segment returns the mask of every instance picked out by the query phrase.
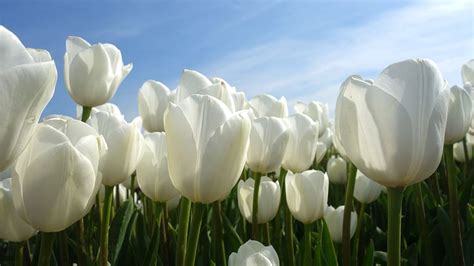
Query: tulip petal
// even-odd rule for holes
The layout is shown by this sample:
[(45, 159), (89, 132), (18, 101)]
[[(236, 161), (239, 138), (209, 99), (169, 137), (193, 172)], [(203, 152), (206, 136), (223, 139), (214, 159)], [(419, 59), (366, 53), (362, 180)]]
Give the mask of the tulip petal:
[(158, 132), (164, 130), (163, 120), (163, 116), (168, 104), (169, 100), (170, 91), (167, 86), (159, 82), (152, 80), (147, 80), (142, 86), (139, 92), (138, 97), (138, 107), (140, 115), (143, 120), (143, 127), (149, 132)]
[(197, 91), (201, 89), (212, 85), (212, 83), (207, 77), (200, 73), (196, 71), (192, 70), (184, 69), (182, 73), (181, 78), (178, 85), (176, 98), (178, 103), (180, 102), (189, 96), (196, 93)]
[(0, 71), (4, 71), (15, 66), (20, 65), (34, 63), (33, 59), (21, 42), (15, 34), (4, 27), (0, 25)]
[(66, 49), (68, 56), (71, 60), (80, 52), (90, 47), (91, 45), (85, 40), (79, 37), (75, 36), (69, 36), (66, 40)]
[(51, 61), (52, 59), (50, 54), (47, 50), (39, 49), (27, 48), (27, 50), (30, 55), (33, 59), (34, 62), (38, 63)]

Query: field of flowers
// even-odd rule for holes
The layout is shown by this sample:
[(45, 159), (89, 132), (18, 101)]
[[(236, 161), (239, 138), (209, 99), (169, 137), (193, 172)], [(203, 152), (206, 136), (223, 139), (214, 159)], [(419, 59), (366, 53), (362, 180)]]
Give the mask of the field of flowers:
[[(133, 68), (132, 64), (124, 65), (120, 50), (110, 43), (90, 44), (81, 37), (67, 37), (64, 58), (52, 58), (47, 50), (26, 48), (15, 34), (0, 25), (0, 265), (263, 265), (390, 265), (474, 265), (474, 160), (472, 156), (474, 141), (474, 125), (471, 86), (474, 82), (474, 59), (459, 67), (464, 84), (449, 86), (435, 63), (428, 59), (410, 59), (388, 65), (374, 81), (355, 75), (341, 81), (334, 119), (330, 118), (328, 105), (317, 101), (299, 102), (290, 108), (284, 96), (280, 99), (264, 94), (247, 99), (246, 95), (221, 78), (211, 78), (193, 70), (183, 70), (178, 87), (172, 91), (162, 83), (152, 80), (145, 81), (138, 94), (139, 117), (127, 122), (119, 108), (109, 102)], [(42, 112), (54, 94), (58, 73), (54, 60), (64, 60), (64, 81), (69, 94), (77, 104), (77, 118), (59, 114), (42, 117)]]

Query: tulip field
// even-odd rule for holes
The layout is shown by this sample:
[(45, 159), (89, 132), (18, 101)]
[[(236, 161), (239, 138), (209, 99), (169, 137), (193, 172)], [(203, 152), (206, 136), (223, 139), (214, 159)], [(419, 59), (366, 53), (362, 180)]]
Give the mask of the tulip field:
[[(448, 84), (435, 62), (429, 59), (409, 59), (388, 65), (373, 81), (354, 74), (341, 81), (334, 116), (330, 115), (329, 106), (316, 100), (290, 104), (284, 99), (265, 94), (248, 97), (223, 78), (209, 77), (195, 70), (184, 69), (175, 90), (156, 80), (144, 80), (136, 98), (129, 102), (138, 106), (139, 116), (128, 122), (117, 105), (110, 103), (112, 96), (121, 93), (120, 84), (133, 69), (133, 64), (123, 64), (121, 51), (115, 45), (107, 43), (91, 44), (81, 37), (67, 36), (64, 58), (52, 58), (47, 50), (26, 48), (18, 35), (0, 25), (0, 265), (215, 265), (219, 266), (312, 265), (440, 265), (451, 266), (474, 265), (474, 161), (472, 157), (474, 142), (473, 94), (470, 87), (474, 82), (474, 58), (458, 68), (464, 84)], [(65, 88), (78, 107), (74, 118), (58, 114), (46, 116), (42, 114), (55, 92), (58, 75), (64, 75)], [(64, 59), (64, 69), (58, 69), (54, 63)]]

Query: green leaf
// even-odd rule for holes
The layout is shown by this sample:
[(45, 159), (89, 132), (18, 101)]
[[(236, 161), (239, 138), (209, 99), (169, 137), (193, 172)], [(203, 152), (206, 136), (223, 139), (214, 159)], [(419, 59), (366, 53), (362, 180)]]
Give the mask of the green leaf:
[(116, 214), (112, 222), (110, 229), (109, 241), (110, 245), (109, 247), (110, 251), (110, 257), (113, 265), (115, 265), (117, 261), (119, 255), (124, 241), (127, 230), (128, 225), (132, 217), (134, 209), (134, 205), (131, 200), (127, 200), (121, 205)]
[(372, 240), (371, 239), (369, 245), (367, 248), (365, 253), (365, 257), (363, 262), (362, 265), (365, 266), (370, 266), (374, 265), (374, 244)]
[(158, 222), (155, 225), (155, 227), (152, 238), (147, 250), (145, 258), (142, 265), (146, 266), (151, 265), (156, 265), (157, 257), (158, 253), (159, 241), (160, 230)]
[(327, 225), (324, 219), (322, 219), (322, 244), (321, 242), (322, 254), (324, 258), (325, 262), (324, 266), (325, 265), (332, 266), (338, 265), (337, 257), (333, 244)]

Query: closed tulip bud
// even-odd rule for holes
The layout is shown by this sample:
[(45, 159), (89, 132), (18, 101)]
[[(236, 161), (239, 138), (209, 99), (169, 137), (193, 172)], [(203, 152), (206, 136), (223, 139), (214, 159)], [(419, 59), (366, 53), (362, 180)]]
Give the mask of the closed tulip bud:
[(325, 155), (327, 151), (327, 147), (323, 142), (319, 142), (318, 140), (316, 148), (315, 158), (314, 160), (315, 164), (319, 164), (321, 162)]
[(445, 136), (445, 144), (452, 144), (456, 142), (461, 140), (466, 134), (471, 124), (472, 116), (472, 102), (471, 100), (470, 91), (468, 91), (463, 88), (457, 86), (453, 86), (450, 90), (449, 105), (447, 122)]
[(100, 171), (102, 174), (102, 184), (109, 186), (113, 186), (119, 184), (127, 179), (136, 169), (136, 167), (141, 158), (143, 152), (142, 147), (143, 138), (138, 128), (132, 124), (127, 123), (125, 120), (110, 113), (102, 112), (97, 112), (92, 114), (90, 119), (88, 120), (88, 124), (95, 128), (104, 138), (108, 147), (108, 152), (101, 158), (100, 165)]
[(421, 181), (429, 177), (438, 167), (442, 155), (448, 110), (449, 92), (446, 88), (447, 84), (436, 65), (431, 60), (418, 59), (408, 60), (393, 64), (387, 67), (372, 84), (356, 77), (351, 77), (344, 82), (337, 100), (335, 126), (335, 144), (340, 143), (351, 162), (371, 179), (385, 186), (394, 187), (404, 187)]
[(359, 171), (357, 171), (354, 190), (354, 198), (356, 198), (359, 202), (367, 204), (371, 203), (376, 200), (379, 196), (381, 192), (383, 187), (379, 184), (370, 179), (362, 173)]
[(143, 126), (146, 131), (151, 132), (157, 132), (164, 131), (164, 126), (163, 119), (164, 113), (170, 101), (170, 91), (167, 86), (159, 82), (151, 80), (149, 80), (144, 83), (139, 91), (138, 98), (138, 107), (140, 115), (143, 121)]
[[(343, 205), (335, 209), (330, 205), (326, 210), (324, 218), (327, 224), (331, 237), (333, 241), (338, 243), (342, 243), (343, 220), (344, 212), (344, 207)], [(357, 224), (357, 212), (351, 212), (350, 219), (350, 238), (352, 238), (355, 232)]]
[(101, 181), (98, 172), (99, 160), (106, 146), (103, 140), (92, 127), (80, 121), (72, 119), (52, 118), (39, 125), (26, 149), (19, 157), (13, 169), (12, 191), (15, 208), (20, 217), (37, 230), (45, 232), (56, 232), (64, 230), (87, 214), (95, 201), (95, 197), (99, 189)]
[(171, 102), (165, 114), (164, 123), (165, 127), (168, 158), (168, 166), (171, 179), (174, 186), (183, 196), (194, 202), (209, 203), (219, 200), (227, 195), (238, 180), (245, 164), (251, 126), (250, 119), (238, 113), (234, 114), (222, 102), (215, 98), (207, 95), (191, 95), (176, 105)]
[(297, 113), (301, 113), (309, 116), (313, 121), (318, 123), (319, 125), (319, 136), (322, 136), (325, 132), (329, 125), (329, 119), (328, 115), (329, 111), (328, 105), (320, 102), (314, 101), (312, 101), (307, 105), (301, 102), (296, 103), (294, 107), (294, 108)]
[(328, 160), (327, 167), (327, 172), (329, 179), (330, 182), (336, 184), (345, 184), (347, 179), (347, 163), (342, 157), (330, 156), (332, 157)]
[(249, 142), (249, 147), (247, 155), (247, 165), (252, 171), (265, 174), (279, 169), (283, 159), (289, 138), (289, 132), (287, 129), (285, 124), (282, 119), (274, 117), (261, 117), (263, 118), (258, 118), (252, 121), (252, 127)]
[(271, 116), (283, 118), (288, 116), (288, 112), (287, 101), (285, 97), (283, 97), (279, 100), (274, 97), (274, 96), (266, 94), (262, 94), (254, 97), (248, 102), (250, 109), (252, 109), (256, 117), (260, 117)]
[(11, 185), (12, 179), (8, 178), (1, 181), (0, 182), (0, 238), (7, 241), (18, 242), (24, 241), (35, 235), (37, 231), (28, 224), (17, 215), (14, 205), (13, 200)]
[(66, 87), (70, 95), (76, 103), (82, 106), (93, 107), (104, 104), (113, 97), (118, 87), (132, 69), (134, 65), (130, 64), (124, 66), (120, 50), (112, 44), (97, 44), (91, 45), (81, 37), (69, 36), (66, 41), (66, 52), (64, 56), (64, 78)]
[[(266, 176), (262, 176), (258, 194), (258, 205), (257, 220), (258, 224), (269, 222), (276, 216), (279, 207), (281, 191), (278, 181), (274, 182)], [(245, 181), (239, 180), (237, 192), (239, 210), (248, 222), (252, 223), (253, 198), (254, 190), (254, 181), (251, 177)]]
[[(466, 162), (466, 160), (463, 142), (461, 141), (462, 142), (455, 143), (453, 146), (453, 151), (454, 159), (457, 161), (462, 163)], [(467, 152), (469, 161), (472, 157), (472, 144), (468, 143), (466, 143), (467, 147)]]
[(329, 182), (327, 175), (320, 171), (312, 170), (308, 170), (301, 173), (294, 174), (289, 171), (285, 180), (286, 198), (288, 207), (295, 219), (305, 224), (309, 224), (323, 217), (327, 206)]
[(0, 118), (0, 171), (5, 170), (19, 155), (25, 148), (34, 131), (42, 112), (52, 97), (56, 83), (57, 77), (56, 67), (48, 52), (44, 50), (27, 49), (15, 35), (4, 27), (0, 25)]
[(138, 183), (143, 193), (148, 197), (157, 202), (165, 202), (179, 195), (178, 191), (174, 187), (171, 181), (168, 170), (168, 165), (166, 141), (165, 133), (158, 133), (156, 132), (145, 135), (144, 153), (142, 159), (137, 167), (137, 177)]
[(466, 63), (462, 65), (461, 74), (463, 82), (465, 83), (469, 82), (470, 84), (474, 84), (474, 59), (472, 59)]
[(229, 257), (228, 264), (230, 266), (280, 266), (278, 255), (275, 250), (272, 246), (265, 246), (259, 242), (254, 240), (249, 240), (241, 246), (240, 246), (237, 253), (233, 252)]
[(313, 121), (306, 115), (296, 113), (284, 119), (286, 125), (290, 134), (288, 144), (283, 158), (282, 167), (287, 170), (291, 171), (295, 173), (304, 171), (310, 168), (313, 162), (315, 156), (318, 138), (318, 124)]

